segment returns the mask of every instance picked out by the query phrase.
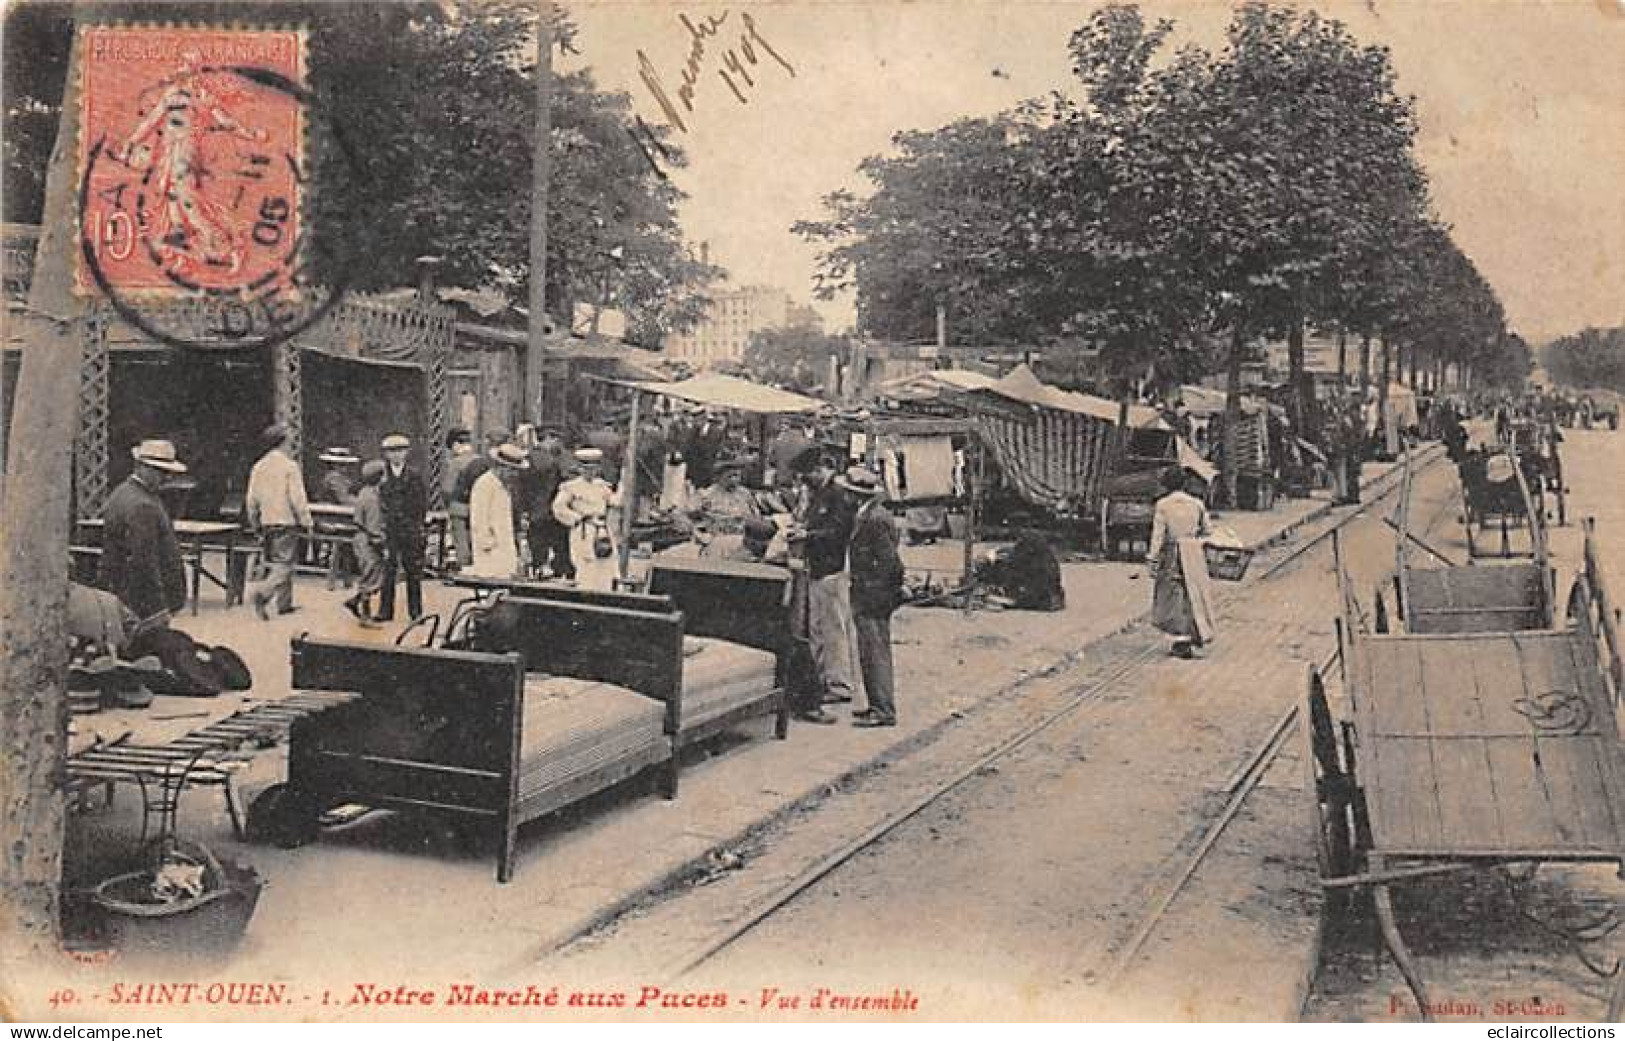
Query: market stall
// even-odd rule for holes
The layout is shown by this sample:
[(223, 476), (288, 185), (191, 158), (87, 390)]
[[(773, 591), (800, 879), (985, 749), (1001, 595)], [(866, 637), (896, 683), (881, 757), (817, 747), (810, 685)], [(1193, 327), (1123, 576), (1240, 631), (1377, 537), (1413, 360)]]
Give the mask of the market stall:
[[(1179, 463), (1209, 481), (1213, 469), (1149, 407), (1132, 403), (1127, 409), (1128, 431), (1118, 430), (1121, 403), (1048, 385), (1023, 364), (1000, 378), (963, 370), (934, 371), (880, 386), (880, 400), (900, 410), (958, 417), (972, 421), (982, 442), (986, 444), (1003, 482), (1022, 502), (1052, 517), (1094, 531), (1109, 500), (1127, 501), (1118, 486), (1126, 476)], [(1144, 526), (1149, 533), (1149, 511)]]

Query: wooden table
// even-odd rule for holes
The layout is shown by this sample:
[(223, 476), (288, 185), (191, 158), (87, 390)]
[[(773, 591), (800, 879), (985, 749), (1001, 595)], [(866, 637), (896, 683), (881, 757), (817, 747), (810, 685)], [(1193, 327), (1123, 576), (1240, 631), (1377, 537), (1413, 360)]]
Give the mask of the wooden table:
[[(324, 526), (328, 529), (325, 533), (318, 531), (318, 540), (323, 535), (332, 538), (348, 539), (354, 532), (354, 506), (329, 503), (310, 503), (310, 509), (313, 519), (318, 529)], [(443, 568), (444, 564), (449, 521), (449, 515), (446, 511), (432, 510), (425, 514), (426, 549), (433, 546), (432, 561), (437, 568)]]
[[(237, 544), (237, 536), (242, 530), (238, 524), (228, 522), (181, 519), (172, 522), (175, 533), (183, 548), (183, 557), (191, 567), (189, 596), (192, 615), (198, 614), (201, 579), (206, 578), (227, 593), (228, 605), (232, 602), (233, 588), (229, 578), (231, 560)], [(225, 575), (217, 575), (206, 568), (204, 561), (204, 549), (210, 543), (224, 550), (226, 561)], [(105, 521), (99, 518), (79, 520), (80, 528), (93, 533), (99, 546), (105, 527)]]

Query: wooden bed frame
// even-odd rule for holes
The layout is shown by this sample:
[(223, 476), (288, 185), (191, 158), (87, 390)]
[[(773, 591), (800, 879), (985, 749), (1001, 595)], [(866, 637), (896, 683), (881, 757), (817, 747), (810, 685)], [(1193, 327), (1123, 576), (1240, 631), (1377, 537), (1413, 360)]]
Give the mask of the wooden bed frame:
[[(682, 617), (674, 612), (660, 614), (593, 605), (528, 601), (506, 627), (482, 626), (474, 650), (401, 648), (299, 638), (291, 645), (294, 689), (358, 690), (360, 699), (295, 724), (290, 737), (287, 786), (267, 808), (281, 819), (270, 826), (297, 841), (315, 835), (317, 815), (333, 805), (350, 802), (381, 808), (436, 811), (466, 820), (489, 821), (499, 838), (497, 877), (503, 883), (512, 877), (518, 826), (575, 803), (652, 767), (662, 767), (662, 794), (675, 799), (678, 787), (676, 749), (681, 717)], [(527, 797), (520, 794), (524, 678), (527, 671), (615, 684), (664, 703), (664, 738), (659, 747), (641, 749), (580, 775), (565, 777)]]
[(684, 634), (723, 640), (776, 655), (775, 683), (760, 696), (705, 723), (677, 731), (679, 749), (710, 739), (752, 718), (775, 715), (775, 736), (783, 740), (788, 734), (790, 710), (786, 692), (790, 642), (789, 605), (791, 574), (785, 567), (699, 558), (660, 558), (651, 567), (648, 593), (602, 592), (554, 583), (460, 577), (453, 584), (488, 597), (502, 596), (512, 601), (549, 601), (612, 607), (630, 611), (656, 613), (681, 611)]
[(505, 579), (458, 575), (450, 581), (453, 586), (470, 591), (476, 597), (489, 598), (497, 595), (625, 608), (631, 610), (654, 611), (669, 611), (673, 606), (669, 598), (626, 592), (613, 592), (584, 589), (558, 582)]
[(790, 572), (786, 569), (769, 565), (705, 560), (660, 560), (650, 571), (649, 594), (667, 598), (682, 613), (684, 634), (727, 641), (771, 653), (776, 657), (773, 687), (753, 700), (694, 727), (679, 731), (679, 750), (722, 733), (747, 720), (768, 714), (775, 717), (774, 737), (783, 741), (788, 735), (790, 709), (788, 697)]

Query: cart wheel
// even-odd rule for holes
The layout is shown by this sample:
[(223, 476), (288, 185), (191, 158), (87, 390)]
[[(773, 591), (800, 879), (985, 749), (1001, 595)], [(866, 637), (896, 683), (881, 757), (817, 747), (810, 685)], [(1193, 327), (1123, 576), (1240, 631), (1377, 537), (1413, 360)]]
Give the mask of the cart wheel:
[(314, 840), (319, 830), (319, 809), (311, 798), (285, 784), (275, 784), (261, 792), (251, 803), (248, 810), (247, 831), (250, 841), (265, 842), (284, 849), (296, 848)]
[[(1306, 701), (1310, 770), (1313, 776), (1318, 839), (1317, 852), (1322, 878), (1338, 878), (1354, 872), (1354, 835), (1351, 814), (1354, 790), (1352, 775), (1345, 772), (1339, 753), (1337, 736), (1319, 670), (1310, 670)], [(1328, 900), (1345, 904), (1350, 890), (1340, 889)]]

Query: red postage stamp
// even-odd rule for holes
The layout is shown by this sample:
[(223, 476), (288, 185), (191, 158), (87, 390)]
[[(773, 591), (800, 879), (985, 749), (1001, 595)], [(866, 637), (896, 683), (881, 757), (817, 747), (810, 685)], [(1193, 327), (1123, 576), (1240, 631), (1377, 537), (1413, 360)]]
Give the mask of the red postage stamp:
[(301, 31), (157, 26), (101, 26), (84, 29), (81, 41), (80, 249), (77, 284), (80, 291), (159, 296), (218, 294), (249, 297), (280, 290), (297, 269), (302, 235), (300, 193), (304, 178), (304, 39)]

